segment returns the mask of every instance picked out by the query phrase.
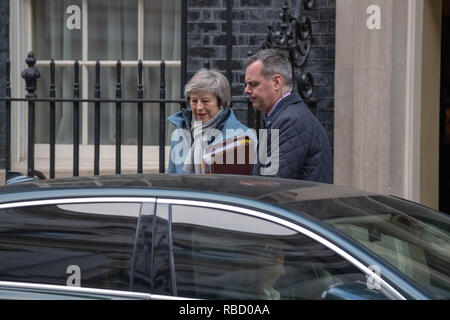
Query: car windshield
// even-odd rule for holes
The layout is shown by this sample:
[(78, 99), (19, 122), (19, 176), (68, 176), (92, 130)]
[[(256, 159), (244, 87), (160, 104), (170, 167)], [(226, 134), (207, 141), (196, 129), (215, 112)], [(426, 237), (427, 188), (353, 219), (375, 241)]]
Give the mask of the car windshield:
[(289, 207), (306, 212), (333, 226), (372, 251), (399, 270), (436, 299), (450, 299), (450, 219), (447, 215), (437, 212), (425, 207), (392, 197), (380, 196), (365, 196), (289, 203)]

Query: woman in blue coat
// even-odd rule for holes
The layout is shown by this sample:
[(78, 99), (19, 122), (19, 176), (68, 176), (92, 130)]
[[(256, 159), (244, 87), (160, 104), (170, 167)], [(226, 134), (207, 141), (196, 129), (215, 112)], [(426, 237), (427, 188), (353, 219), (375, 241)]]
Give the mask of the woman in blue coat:
[(205, 173), (202, 164), (202, 159), (205, 149), (208, 145), (215, 144), (234, 137), (243, 136), (249, 136), (253, 141), (256, 149), (257, 139), (254, 132), (237, 120), (230, 106), (231, 95), (229, 82), (223, 74), (217, 71), (212, 70), (200, 69), (192, 78), (185, 87), (185, 96), (191, 108), (180, 111), (167, 119), (177, 127), (172, 133), (168, 172), (170, 173), (199, 174)]

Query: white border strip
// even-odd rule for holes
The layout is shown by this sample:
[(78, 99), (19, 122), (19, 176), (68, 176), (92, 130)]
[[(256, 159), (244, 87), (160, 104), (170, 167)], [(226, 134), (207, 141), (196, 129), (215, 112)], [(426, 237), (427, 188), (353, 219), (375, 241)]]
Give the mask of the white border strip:
[(152, 294), (151, 297), (152, 300), (172, 300), (176, 301), (187, 300), (201, 300), (199, 299), (188, 298), (182, 297), (168, 296), (164, 295)]
[(302, 227), (283, 219), (253, 210), (227, 205), (197, 201), (181, 200), (158, 199), (157, 203), (171, 204), (175, 204), (206, 207), (210, 208), (227, 210), (241, 213), (271, 221), (301, 233), (315, 240), (338, 254), (355, 266), (368, 276), (377, 280), (392, 294), (398, 299), (403, 300), (407, 299), (377, 274), (342, 249), (320, 236)]
[(32, 283), (0, 281), (0, 287), (3, 287), (3, 289), (17, 289), (40, 290), (49, 290), (58, 291), (62, 293), (81, 294), (91, 294), (106, 295), (112, 298), (129, 298), (157, 300), (174, 300), (178, 301), (185, 300), (199, 300), (191, 298), (178, 297), (163, 295), (142, 293), (142, 292), (127, 291), (93, 288), (82, 287), (68, 286)]

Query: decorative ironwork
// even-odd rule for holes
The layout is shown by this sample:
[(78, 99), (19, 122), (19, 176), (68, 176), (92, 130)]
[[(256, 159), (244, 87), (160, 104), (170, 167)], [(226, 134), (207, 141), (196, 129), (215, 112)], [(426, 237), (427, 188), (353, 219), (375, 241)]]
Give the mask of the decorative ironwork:
[(33, 52), (29, 52), (26, 61), (27, 66), (28, 64), (28, 68), (24, 70), (22, 74), (22, 78), (24, 78), (26, 83), (26, 89), (28, 93), (26, 96), (28, 98), (36, 98), (36, 93), (35, 95), (37, 80), (40, 76), (40, 72), (35, 68), (36, 60), (34, 56)]
[[(294, 17), (289, 13), (290, 9), (287, 0), (281, 9), (284, 11), (279, 14), (282, 23), (273, 23), (272, 26), (268, 26), (269, 30), (267, 37), (262, 46), (263, 49), (271, 49), (269, 48), (279, 49), (288, 52), (289, 58), (291, 63), (295, 88), (304, 99), (308, 100), (312, 97), (314, 84), (312, 73), (305, 72), (305, 66), (310, 54), (312, 39), (312, 24), (310, 19), (302, 15), (302, 10), (300, 10), (298, 18)], [(311, 10), (314, 5), (314, 0), (300, 0), (300, 8), (307, 10)], [(299, 69), (296, 73), (296, 69)]]

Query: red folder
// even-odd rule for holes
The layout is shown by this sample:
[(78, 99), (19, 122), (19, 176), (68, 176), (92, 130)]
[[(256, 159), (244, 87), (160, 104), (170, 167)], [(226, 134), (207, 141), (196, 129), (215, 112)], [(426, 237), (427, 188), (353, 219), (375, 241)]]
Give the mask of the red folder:
[(247, 175), (251, 175), (256, 152), (255, 143), (249, 136), (241, 136), (225, 140), (225, 141), (206, 147), (204, 152), (202, 165), (206, 174), (224, 174)]

